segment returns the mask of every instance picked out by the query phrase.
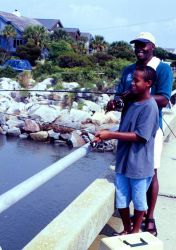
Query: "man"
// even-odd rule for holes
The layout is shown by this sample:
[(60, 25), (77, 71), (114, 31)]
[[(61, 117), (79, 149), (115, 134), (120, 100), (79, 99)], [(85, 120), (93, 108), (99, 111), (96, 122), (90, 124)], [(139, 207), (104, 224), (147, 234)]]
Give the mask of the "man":
[(156, 203), (159, 187), (157, 175), (157, 170), (160, 164), (160, 160), (162, 148), (163, 135), (162, 128), (162, 108), (166, 106), (170, 98), (172, 89), (173, 75), (170, 66), (154, 56), (154, 52), (156, 43), (154, 37), (151, 33), (147, 32), (142, 32), (134, 39), (129, 43), (134, 44), (135, 56), (136, 54), (137, 62), (127, 67), (126, 67), (122, 75), (121, 81), (117, 87), (117, 95), (120, 95), (130, 89), (133, 77), (133, 74), (138, 65), (146, 66), (150, 66), (156, 70), (157, 77), (155, 85), (151, 89), (151, 93), (157, 103), (159, 111), (159, 125), (160, 127), (157, 132), (155, 140), (154, 155), (154, 163), (155, 173), (152, 180), (151, 184), (147, 193), (148, 211), (147, 209), (145, 224), (145, 230), (151, 233), (156, 236), (157, 235), (157, 231), (154, 218), (154, 211)]

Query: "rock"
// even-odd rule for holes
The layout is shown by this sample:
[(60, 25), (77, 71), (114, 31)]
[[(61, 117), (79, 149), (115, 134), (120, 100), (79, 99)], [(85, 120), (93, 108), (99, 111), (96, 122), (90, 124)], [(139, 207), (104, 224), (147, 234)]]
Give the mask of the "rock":
[(28, 135), (30, 134), (24, 133), (19, 135), (20, 139), (26, 139), (30, 136)]
[(52, 130), (49, 130), (48, 133), (49, 137), (54, 139), (55, 140), (59, 139), (60, 133), (57, 133)]
[(60, 109), (58, 107), (51, 105), (53, 106), (43, 105), (39, 105), (39, 107), (34, 110), (31, 107), (28, 112), (31, 118), (35, 120), (35, 119), (39, 119), (40, 121), (48, 123), (48, 122), (50, 123), (54, 121), (60, 114)]
[(9, 128), (7, 131), (8, 134), (14, 136), (19, 136), (21, 133), (20, 129), (15, 127), (11, 127), (13, 128)]
[(79, 135), (77, 131), (73, 131), (71, 134), (70, 140), (72, 143), (73, 147), (80, 147), (84, 145), (85, 143), (84, 139)]
[(48, 137), (48, 133), (45, 131), (41, 131), (34, 133), (30, 133), (30, 137), (35, 141), (47, 141)]
[(89, 112), (101, 112), (102, 108), (101, 106), (94, 102), (87, 100), (85, 100), (84, 103), (85, 106), (87, 106)]
[(20, 120), (15, 116), (9, 116), (9, 120), (6, 121), (6, 126), (7, 124), (8, 128), (18, 127), (19, 128), (23, 127), (24, 123), (24, 121)]
[(85, 119), (91, 118), (91, 114), (82, 110), (72, 109), (70, 111), (70, 117), (71, 121), (77, 122), (82, 123), (80, 122), (87, 120)]
[(31, 133), (36, 132), (40, 131), (40, 127), (39, 126), (35, 121), (30, 119), (26, 119), (24, 123), (23, 130), (27, 132), (33, 132)]
[(76, 82), (63, 82), (62, 85), (64, 89), (72, 90), (76, 88), (79, 88), (81, 86)]

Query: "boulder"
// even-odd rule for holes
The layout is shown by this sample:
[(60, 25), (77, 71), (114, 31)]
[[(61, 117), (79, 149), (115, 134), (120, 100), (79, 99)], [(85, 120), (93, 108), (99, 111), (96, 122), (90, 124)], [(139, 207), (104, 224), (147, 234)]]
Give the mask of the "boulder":
[(34, 133), (30, 133), (30, 137), (35, 141), (41, 141), (42, 142), (47, 141), (48, 137), (48, 133), (45, 131), (41, 131)]

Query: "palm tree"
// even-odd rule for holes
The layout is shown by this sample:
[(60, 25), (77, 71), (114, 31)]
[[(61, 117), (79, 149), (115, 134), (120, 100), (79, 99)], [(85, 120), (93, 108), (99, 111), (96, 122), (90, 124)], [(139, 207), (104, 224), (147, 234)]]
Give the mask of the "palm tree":
[(41, 50), (48, 42), (48, 34), (44, 27), (37, 25), (39, 26), (29, 26), (25, 29), (23, 34), (23, 38), (27, 40), (27, 42), (32, 41), (33, 41), (35, 45), (39, 47)]
[(10, 41), (14, 38), (15, 38), (17, 34), (15, 29), (12, 25), (8, 24), (7, 24), (2, 31), (2, 36), (4, 36), (7, 40), (6, 46), (6, 50), (10, 50)]
[(88, 40), (86, 37), (84, 37), (80, 36), (79, 40), (75, 41), (72, 46), (75, 52), (81, 54), (86, 54), (88, 49), (86, 48), (86, 44)]
[(96, 35), (93, 40), (91, 44), (92, 47), (95, 52), (102, 52), (106, 51), (108, 47), (108, 43), (105, 41), (103, 36), (97, 35)]
[(50, 34), (51, 41), (52, 40), (56, 41), (60, 40), (63, 40), (70, 43), (74, 41), (73, 40), (69, 34), (64, 30), (60, 28), (56, 28), (58, 29), (55, 29), (53, 33)]

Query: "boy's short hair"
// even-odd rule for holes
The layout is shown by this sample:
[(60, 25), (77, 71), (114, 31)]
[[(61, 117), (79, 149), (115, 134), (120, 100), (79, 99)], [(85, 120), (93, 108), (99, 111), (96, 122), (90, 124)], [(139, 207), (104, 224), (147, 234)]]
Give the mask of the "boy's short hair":
[(151, 80), (152, 82), (151, 86), (156, 82), (156, 78), (157, 78), (156, 72), (153, 68), (149, 66), (144, 66), (140, 65), (136, 67), (136, 70), (142, 71), (143, 73), (144, 81), (146, 81)]

